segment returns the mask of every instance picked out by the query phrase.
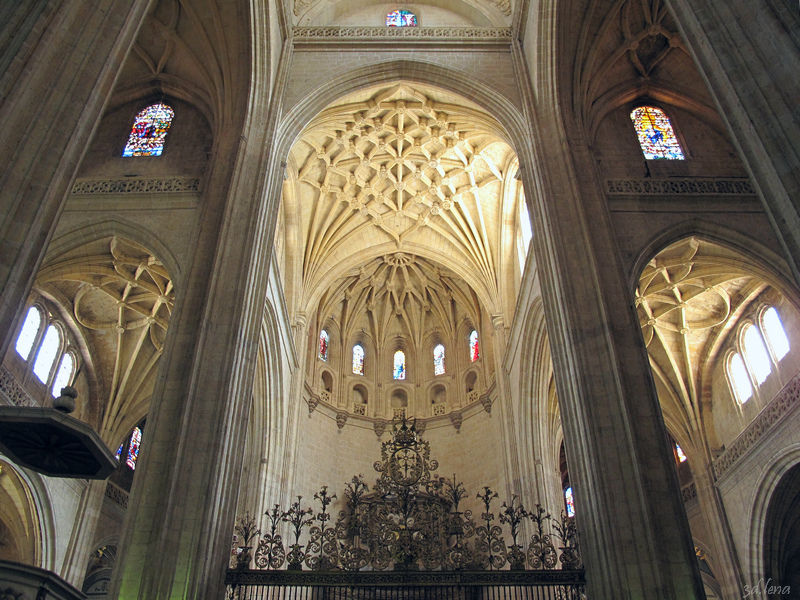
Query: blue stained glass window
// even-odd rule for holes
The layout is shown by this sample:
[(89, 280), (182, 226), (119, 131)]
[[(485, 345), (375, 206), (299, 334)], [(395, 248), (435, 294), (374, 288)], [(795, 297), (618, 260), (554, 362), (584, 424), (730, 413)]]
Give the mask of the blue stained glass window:
[(391, 27), (417, 27), (417, 19), (414, 13), (406, 10), (395, 10), (386, 15), (386, 26)]
[(359, 343), (353, 347), (353, 374), (364, 375), (364, 359), (365, 353), (363, 348)]
[(444, 362), (445, 354), (445, 349), (443, 345), (439, 343), (434, 349), (434, 375), (440, 375), (445, 373), (445, 366)]
[(663, 111), (655, 107), (646, 106), (635, 109), (631, 112), (630, 117), (635, 127), (642, 152), (647, 160), (660, 159), (683, 160), (684, 156), (669, 119)]
[(146, 108), (137, 114), (129, 138), (122, 155), (123, 157), (144, 156), (161, 156), (167, 134), (175, 113), (171, 107), (163, 103), (157, 103)]
[(131, 469), (135, 469), (138, 457), (142, 434), (140, 427), (135, 427), (133, 431), (129, 445), (126, 463)]
[(119, 461), (123, 450), (124, 444), (125, 443), (121, 444), (116, 453), (115, 456), (117, 460), (118, 461)]
[(397, 350), (394, 355), (393, 372), (393, 378), (396, 380), (401, 380), (405, 379), (406, 373), (406, 364), (405, 355), (402, 350)]
[(319, 341), (319, 351), (318, 355), (321, 360), (327, 361), (328, 356), (328, 352), (329, 336), (326, 330), (323, 329), (320, 334)]
[(678, 462), (681, 463), (686, 462), (687, 458), (681, 447), (676, 443), (675, 446)]
[(469, 338), (470, 358), (471, 362), (477, 361), (480, 355), (479, 352), (478, 335), (477, 331), (473, 330)]
[(564, 492), (565, 500), (566, 511), (567, 517), (571, 518), (575, 516), (575, 512), (573, 492), (571, 487), (567, 487)]

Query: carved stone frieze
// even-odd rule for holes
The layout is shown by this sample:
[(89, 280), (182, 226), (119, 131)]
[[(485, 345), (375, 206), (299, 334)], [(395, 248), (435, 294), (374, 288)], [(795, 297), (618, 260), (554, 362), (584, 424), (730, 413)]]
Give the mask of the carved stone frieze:
[(606, 193), (613, 195), (754, 195), (755, 191), (750, 181), (746, 179), (688, 178), (672, 178), (668, 179), (606, 179)]
[(800, 403), (800, 377), (796, 377), (770, 402), (748, 426), (713, 463), (714, 472), (719, 480), (746, 452), (754, 446), (788, 413)]
[(200, 193), (201, 179), (194, 177), (166, 177), (164, 178), (129, 178), (112, 180), (108, 179), (78, 179), (72, 189), (72, 194), (93, 195), (122, 194), (148, 194), (181, 193)]
[(511, 28), (473, 27), (352, 27), (323, 27), (293, 27), (293, 41), (314, 41), (336, 39), (429, 39), (434, 38), (456, 40), (511, 41)]
[(105, 492), (105, 497), (112, 501), (114, 503), (123, 508), (127, 508), (128, 506), (129, 495), (121, 488), (107, 481)]
[(0, 368), (0, 393), (8, 399), (14, 405), (23, 407), (28, 406), (38, 406), (38, 404), (25, 389), (5, 368)]

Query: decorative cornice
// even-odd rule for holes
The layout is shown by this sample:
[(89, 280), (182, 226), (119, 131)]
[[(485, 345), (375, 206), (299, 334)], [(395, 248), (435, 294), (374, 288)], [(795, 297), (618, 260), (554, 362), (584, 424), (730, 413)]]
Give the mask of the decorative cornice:
[(719, 479), (768, 433), (791, 411), (800, 404), (800, 375), (783, 388), (779, 393), (759, 414), (747, 427), (713, 463), (714, 474)]
[(163, 178), (136, 178), (114, 179), (77, 179), (72, 189), (72, 194), (91, 195), (126, 194), (154, 194), (177, 193), (200, 193), (201, 179), (194, 177), (165, 177)]
[(472, 28), (461, 27), (315, 27), (293, 27), (293, 42), (310, 42), (328, 41), (333, 39), (356, 40), (404, 39), (413, 40), (468, 40), (497, 42), (502, 41), (508, 42), (512, 39), (511, 28), (476, 27)]
[(22, 407), (35, 407), (39, 405), (27, 391), (13, 376), (5, 367), (0, 367), (0, 394), (6, 397), (11, 404)]
[(687, 178), (671, 178), (667, 179), (606, 179), (606, 193), (610, 195), (754, 195), (755, 191), (749, 179)]

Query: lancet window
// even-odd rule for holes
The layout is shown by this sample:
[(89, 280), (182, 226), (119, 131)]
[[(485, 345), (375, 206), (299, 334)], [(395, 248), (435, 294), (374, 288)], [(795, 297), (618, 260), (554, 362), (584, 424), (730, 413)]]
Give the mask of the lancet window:
[(747, 323), (742, 328), (737, 351), (732, 351), (728, 358), (727, 373), (733, 396), (741, 404), (747, 401), (754, 393), (756, 387), (761, 385), (773, 371), (773, 367), (789, 352), (790, 346), (789, 341), (776, 309), (771, 306), (762, 311), (757, 323)]
[(469, 337), (469, 354), (471, 362), (477, 361), (480, 355), (479, 351), (478, 334), (476, 330), (473, 330)]
[(575, 516), (575, 512), (573, 491), (570, 485), (564, 491), (564, 496), (566, 512), (567, 517), (571, 518)]
[(433, 356), (434, 354), (434, 375), (441, 375), (445, 373), (445, 349), (442, 344), (438, 344), (434, 349)]
[(329, 335), (324, 328), (320, 333), (318, 347), (318, 356), (320, 360), (327, 361), (328, 359)]
[(353, 348), (353, 374), (360, 375), (364, 375), (364, 361), (365, 353), (364, 349), (360, 344), (356, 344)]
[(406, 360), (405, 353), (401, 350), (397, 350), (394, 355), (393, 366), (393, 379), (398, 380), (404, 380), (406, 377)]
[(48, 386), (53, 397), (59, 397), (62, 388), (71, 384), (76, 368), (76, 359), (73, 351), (70, 347), (61, 325), (55, 321), (48, 322), (46, 314), (39, 306), (31, 306), (28, 311), (15, 343), (15, 349), (21, 358), (27, 362), (39, 381)]

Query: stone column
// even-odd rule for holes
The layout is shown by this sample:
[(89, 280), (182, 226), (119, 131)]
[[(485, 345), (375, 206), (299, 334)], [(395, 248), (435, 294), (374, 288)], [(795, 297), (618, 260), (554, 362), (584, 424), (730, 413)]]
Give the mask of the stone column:
[(800, 282), (800, 80), (797, 75), (800, 71), (800, 16), (797, 3), (789, 0), (768, 0), (760, 2), (745, 0), (666, 0), (668, 5), (718, 107), (721, 116), (758, 190), (773, 226), (782, 244), (796, 281)]
[(105, 496), (105, 492), (107, 484), (106, 480), (89, 480), (87, 487), (82, 492), (64, 563), (60, 575), (67, 581), (80, 590), (82, 587), (91, 553), (94, 549), (95, 537), (98, 521)]
[[(633, 301), (613, 232), (613, 227), (589, 145), (581, 135), (569, 102), (561, 99), (551, 71), (538, 64), (535, 88), (539, 94), (531, 111), (531, 134), (518, 141), (523, 181), (534, 225), (533, 242), (539, 271), (571, 479), (588, 585), (587, 596), (596, 599), (675, 599), (704, 598), (703, 588), (660, 408)], [(520, 81), (526, 81), (525, 67), (521, 67)]]
[(4, 124), (0, 152), (0, 351), (0, 356), (5, 354), (47, 244), (53, 232), (76, 171), (111, 91), (116, 76), (152, 0), (24, 0), (7, 3), (0, 10), (0, 102), (0, 123)]

